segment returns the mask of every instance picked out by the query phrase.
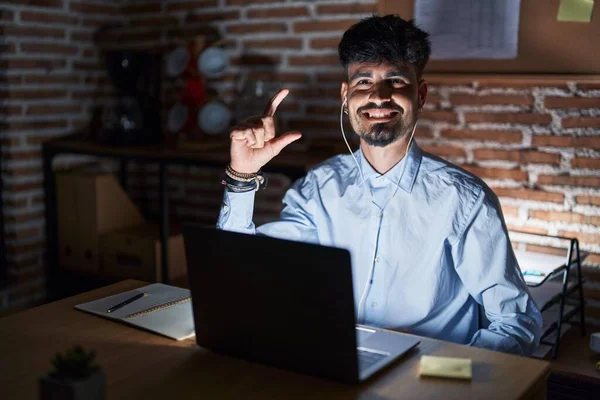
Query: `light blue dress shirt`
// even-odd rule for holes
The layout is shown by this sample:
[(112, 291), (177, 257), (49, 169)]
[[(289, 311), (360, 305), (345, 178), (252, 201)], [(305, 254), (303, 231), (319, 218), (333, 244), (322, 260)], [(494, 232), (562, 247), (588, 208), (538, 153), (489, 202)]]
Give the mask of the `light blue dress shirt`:
[[(373, 169), (359, 149), (355, 154), (363, 172), (364, 180), (351, 155), (338, 155), (310, 170), (306, 176), (293, 184), (283, 199), (284, 207), (280, 220), (255, 228), (253, 221), (254, 193), (225, 193), (217, 225), (221, 229), (315, 243), (348, 249), (351, 254), (355, 304), (358, 322), (369, 325), (408, 331), (419, 335), (506, 352), (529, 355), (539, 342), (542, 320), (541, 315), (527, 288), (514, 255), (497, 198), (488, 186), (478, 178), (448, 162), (422, 151), (414, 141), (407, 156), (383, 176)], [(486, 319), (480, 314), (480, 305), (484, 307)]]

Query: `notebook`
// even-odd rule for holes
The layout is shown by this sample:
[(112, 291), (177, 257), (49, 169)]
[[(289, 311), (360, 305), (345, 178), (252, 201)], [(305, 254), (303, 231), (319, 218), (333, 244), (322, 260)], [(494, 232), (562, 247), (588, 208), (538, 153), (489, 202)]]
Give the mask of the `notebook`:
[[(190, 291), (188, 290), (159, 283), (155, 283), (133, 290), (106, 297), (101, 299), (76, 305), (75, 309), (128, 324), (177, 340), (182, 340), (195, 336), (194, 324)], [(108, 309), (140, 293), (145, 293), (146, 295), (108, 314)]]

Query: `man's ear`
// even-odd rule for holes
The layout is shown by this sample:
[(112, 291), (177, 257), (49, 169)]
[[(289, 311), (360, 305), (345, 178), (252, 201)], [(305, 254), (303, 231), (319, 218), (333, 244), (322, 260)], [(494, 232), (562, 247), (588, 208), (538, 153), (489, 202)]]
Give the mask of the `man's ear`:
[(347, 82), (343, 82), (342, 81), (340, 94), (342, 103), (347, 102), (348, 85)]
[(428, 86), (427, 82), (423, 79), (419, 80), (418, 95), (419, 102), (418, 104), (420, 110), (425, 104), (428, 91)]

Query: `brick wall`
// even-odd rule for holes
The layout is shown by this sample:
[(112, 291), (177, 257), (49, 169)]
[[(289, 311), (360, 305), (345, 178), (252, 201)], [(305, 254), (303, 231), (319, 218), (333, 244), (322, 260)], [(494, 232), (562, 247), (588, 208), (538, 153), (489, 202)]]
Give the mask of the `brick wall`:
[(106, 79), (98, 55), (98, 50), (93, 41), (93, 34), (100, 25), (121, 20), (119, 5), (113, 1), (25, 0), (12, 0), (0, 3), (0, 120), (3, 192), (2, 205), (4, 214), (6, 254), (8, 265), (8, 287), (0, 291), (0, 309), (21, 307), (41, 301), (44, 297), (44, 203), (42, 183), (41, 143), (49, 138), (65, 134), (85, 126), (88, 122), (92, 106), (97, 99), (97, 83)]
[[(590, 314), (600, 324), (600, 80), (531, 77), (519, 78), (485, 78), (426, 76), (432, 86), (417, 135), (418, 143), (427, 150), (457, 163), (483, 178), (499, 194), (509, 228), (539, 233), (574, 235), (580, 238), (582, 249), (591, 253), (586, 262), (586, 292)], [(214, 29), (224, 38), (232, 66), (222, 78), (211, 81), (211, 85), (232, 108), (236, 108), (238, 86), (249, 80), (264, 80), (269, 93), (286, 86), (292, 91), (279, 114), (283, 129), (299, 129), (305, 134), (304, 142), (297, 150), (318, 138), (329, 138), (340, 144), (338, 121), (340, 81), (343, 77), (337, 58), (336, 47), (342, 32), (352, 23), (376, 10), (376, 1), (295, 1), (197, 0), (193, 1), (174, 1), (122, 2), (119, 16), (112, 16), (127, 26), (127, 36), (121, 42), (130, 46), (168, 48), (210, 28)], [(193, 168), (173, 168), (171, 191), (174, 216), (210, 223), (215, 221), (221, 196), (218, 171)], [(43, 205), (39, 183), (39, 164), (36, 145), (31, 148), (28, 162), (38, 168), (28, 186), (19, 189), (23, 194), (6, 197), (7, 233), (38, 228), (32, 239), (12, 237), (12, 243), (25, 247), (18, 252), (25, 260), (32, 250), (26, 247), (31, 243), (43, 249), (42, 216)], [(63, 90), (64, 103), (77, 108), (84, 101), (93, 101), (92, 93), (110, 93), (105, 80), (90, 78), (104, 76), (89, 43), (72, 44), (65, 33), (63, 44), (79, 49), (74, 55), (55, 57), (59, 62), (66, 59), (65, 76), (76, 66), (84, 67), (75, 86), (88, 92), (71, 103), (74, 90), (63, 84), (44, 85), (45, 90)], [(151, 210), (156, 210), (156, 167), (131, 166), (132, 192), (138, 202)], [(272, 187), (262, 194), (257, 206), (257, 223), (276, 217), (281, 196), (289, 182), (284, 177), (274, 177)], [(58, 134), (78, 126), (76, 121), (86, 120), (85, 110), (76, 108), (51, 113), (51, 121), (68, 121), (67, 126), (48, 131), (48, 135)], [(23, 101), (11, 101), (2, 108), (11, 121), (35, 122)], [(516, 234), (520, 246), (555, 253), (558, 243)], [(181, 81), (165, 79), (165, 99), (168, 104), (176, 100)], [(83, 31), (82, 20), (94, 18), (79, 11), (67, 12), (72, 5), (59, 3), (63, 13), (76, 18), (77, 31)], [(8, 41), (9, 57), (17, 58), (23, 50), (18, 42), (25, 40), (20, 33)], [(22, 146), (23, 134), (3, 135), (5, 146)], [(3, 6), (15, 22), (25, 6)], [(8, 221), (19, 207), (31, 219), (24, 221)], [(10, 304), (32, 300), (28, 291), (24, 296), (12, 295)], [(103, 7), (115, 7), (116, 2), (97, 2)], [(23, 82), (9, 84), (13, 92)], [(9, 170), (5, 168), (4, 176), (10, 179)], [(96, 28), (86, 24), (88, 32)], [(44, 39), (55, 43), (61, 39)], [(8, 76), (20, 75), (9, 71)]]

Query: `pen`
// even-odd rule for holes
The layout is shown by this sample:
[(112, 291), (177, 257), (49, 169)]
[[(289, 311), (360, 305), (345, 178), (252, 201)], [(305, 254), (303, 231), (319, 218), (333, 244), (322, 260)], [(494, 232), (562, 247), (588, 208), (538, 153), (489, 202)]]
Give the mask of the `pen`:
[(107, 310), (107, 313), (110, 313), (119, 309), (126, 305), (130, 304), (131, 303), (136, 300), (146, 296), (148, 294), (146, 293), (140, 293), (112, 307)]

